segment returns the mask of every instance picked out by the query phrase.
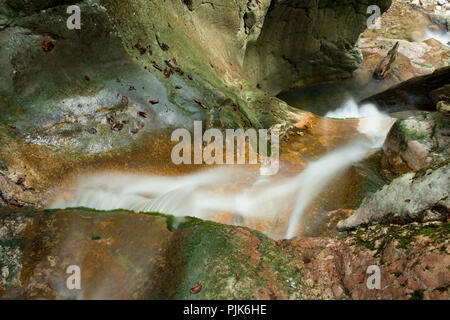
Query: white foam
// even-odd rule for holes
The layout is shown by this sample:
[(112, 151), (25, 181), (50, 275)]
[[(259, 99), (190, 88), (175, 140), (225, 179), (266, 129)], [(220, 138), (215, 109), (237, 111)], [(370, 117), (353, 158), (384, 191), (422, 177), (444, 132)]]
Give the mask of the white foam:
[(382, 146), (386, 136), (392, 124), (391, 118), (386, 114), (378, 110), (376, 105), (369, 103), (358, 105), (354, 99), (348, 99), (342, 106), (335, 110), (327, 113), (325, 116), (326, 118), (345, 119), (359, 119), (358, 131), (365, 135), (373, 141), (373, 148), (378, 148)]

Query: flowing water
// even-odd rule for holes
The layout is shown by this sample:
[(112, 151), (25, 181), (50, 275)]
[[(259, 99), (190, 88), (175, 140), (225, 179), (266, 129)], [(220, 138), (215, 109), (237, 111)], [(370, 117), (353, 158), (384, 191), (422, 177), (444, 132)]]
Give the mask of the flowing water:
[(424, 33), (425, 35), (423, 40), (427, 40), (431, 38), (433, 38), (438, 41), (447, 46), (450, 46), (450, 33), (444, 30), (436, 30), (428, 28), (425, 28)]
[[(289, 152), (282, 152), (280, 161), (281, 173), (275, 176), (259, 176), (258, 171), (248, 166), (219, 166), (174, 176), (147, 174), (134, 174), (116, 171), (86, 176), (79, 180), (70, 194), (56, 200), (50, 208), (88, 207), (102, 210), (125, 209), (137, 212), (157, 212), (180, 217), (190, 216), (222, 222), (246, 225), (260, 230), (275, 238), (290, 238), (301, 233), (299, 225), (305, 213), (318, 196), (328, 191), (333, 180), (354, 164), (364, 159), (372, 149), (380, 146), (391, 124), (390, 118), (380, 112), (372, 105), (358, 106), (351, 98), (335, 111), (327, 113), (326, 118), (319, 119), (314, 127), (321, 129), (319, 136), (313, 129), (307, 137), (296, 136), (283, 147), (295, 153), (295, 148), (303, 148), (295, 142), (312, 140), (319, 141), (324, 149), (316, 158), (305, 165), (296, 161), (305, 160), (306, 152), (289, 160)], [(347, 128), (350, 132), (331, 146), (333, 133), (323, 129), (332, 124), (339, 132), (339, 124)], [(308, 151), (314, 146), (310, 142)], [(337, 120), (327, 118), (353, 119)]]

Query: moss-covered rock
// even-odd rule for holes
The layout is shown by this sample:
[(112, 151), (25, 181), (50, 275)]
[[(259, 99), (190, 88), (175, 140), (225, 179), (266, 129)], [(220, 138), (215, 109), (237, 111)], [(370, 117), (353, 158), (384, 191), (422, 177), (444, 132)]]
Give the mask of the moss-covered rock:
[[(17, 212), (0, 211), (0, 269), (7, 267), (9, 275), (0, 285), (0, 298), (35, 298), (106, 299), (253, 299), (259, 298), (274, 299), (295, 299), (301, 297), (301, 274), (290, 265), (288, 255), (282, 255), (279, 247), (271, 240), (257, 231), (188, 218), (174, 229), (170, 217), (157, 214), (137, 214), (126, 212), (99, 212), (84, 209), (38, 212), (29, 211)], [(81, 267), (82, 289), (73, 291), (67, 290), (65, 269), (72, 264)], [(198, 283), (203, 287), (199, 293), (193, 294), (190, 289)]]
[(348, 78), (362, 61), (362, 56), (359, 50), (355, 45), (361, 33), (367, 28), (367, 10), (370, 5), (378, 5), (383, 13), (390, 7), (392, 1), (334, 1), (318, 0), (301, 2), (288, 0), (273, 1), (270, 6), (263, 25), (261, 33), (258, 39), (249, 43), (244, 62), (244, 68), (248, 77), (252, 82), (270, 92), (276, 94), (287, 89), (293, 85), (301, 85), (328, 80)]
[[(80, 208), (57, 211), (0, 211), (0, 298), (53, 299), (378, 299), (403, 299), (411, 297), (416, 290), (422, 290), (424, 299), (448, 298), (449, 253), (448, 248), (448, 223), (413, 224), (402, 226), (372, 226), (338, 237), (297, 238), (275, 242), (259, 232), (247, 228), (230, 226), (192, 218), (175, 221), (173, 217), (155, 213), (137, 214), (123, 211), (103, 212)], [(381, 290), (370, 290), (366, 285), (366, 270), (371, 264), (381, 267)], [(81, 290), (68, 290), (66, 269), (72, 265), (80, 266), (81, 273)]]
[(339, 230), (346, 230), (358, 227), (364, 225), (389, 222), (410, 222), (416, 220), (422, 216), (426, 210), (442, 207), (444, 211), (444, 219), (448, 214), (450, 205), (448, 197), (449, 163), (448, 160), (438, 165), (422, 170), (416, 173), (407, 173), (395, 179), (373, 194), (364, 199), (361, 205), (352, 216), (339, 222), (337, 226)]
[(424, 112), (422, 114), (399, 120), (393, 125), (387, 137), (383, 147), (383, 164), (392, 171), (399, 174), (411, 171), (415, 171), (423, 169), (431, 165), (436, 165), (448, 159), (450, 155), (450, 143), (448, 137), (450, 133), (450, 120), (446, 114), (439, 112), (428, 113)]

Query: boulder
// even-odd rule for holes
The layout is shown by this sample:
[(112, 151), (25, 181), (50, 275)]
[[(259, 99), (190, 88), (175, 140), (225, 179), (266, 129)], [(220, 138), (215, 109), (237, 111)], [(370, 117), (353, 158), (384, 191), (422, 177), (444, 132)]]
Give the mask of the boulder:
[[(202, 299), (297, 299), (301, 297), (301, 276), (289, 262), (289, 255), (281, 255), (281, 249), (272, 241), (258, 232), (239, 227), (233, 227), (195, 219), (176, 221), (172, 217), (155, 214), (136, 214), (128, 212), (98, 212), (81, 209), (60, 211), (33, 212), (29, 211), (13, 212), (4, 210), (0, 212), (0, 270), (6, 271), (0, 280), (0, 298), (7, 299)], [(71, 290), (65, 285), (70, 274), (65, 273), (69, 266), (79, 266), (81, 276), (81, 290)]]
[(352, 72), (357, 69), (362, 60), (362, 55), (356, 44), (360, 34), (367, 28), (367, 8), (371, 5), (378, 5), (383, 13), (389, 8), (391, 1), (321, 1), (315, 0), (299, 4), (298, 1), (288, 0), (272, 1), (265, 18), (259, 37), (248, 43), (244, 61), (244, 71), (251, 82), (272, 94), (277, 94), (288, 89), (294, 85), (301, 86), (317, 82), (351, 77)]
[(375, 103), (380, 109), (391, 112), (415, 109), (421, 110), (434, 111), (436, 103), (432, 101), (434, 98), (433, 91), (437, 90), (447, 85), (450, 77), (450, 66), (445, 66), (447, 67), (440, 68), (430, 74), (410, 79), (382, 92), (372, 96), (363, 100), (362, 103)]
[(436, 165), (449, 158), (450, 154), (450, 120), (447, 115), (438, 112), (428, 113), (424, 113), (404, 119), (397, 120), (391, 129), (387, 137), (383, 146), (383, 161), (385, 166), (395, 173), (399, 174), (411, 171), (417, 171), (425, 168), (431, 165)]
[[(72, 209), (59, 211), (0, 211), (0, 299), (7, 299), (253, 299), (449, 299), (448, 270), (450, 263), (447, 243), (449, 223), (438, 222), (384, 227), (376, 226), (348, 233), (346, 237), (320, 237), (273, 241), (257, 231), (189, 218), (179, 221), (170, 216), (155, 214), (137, 214), (123, 211), (101, 212), (84, 209)], [(368, 267), (380, 267), (380, 290), (372, 290), (366, 285), (369, 278)], [(79, 266), (81, 289), (69, 290), (66, 283)]]
[[(365, 225), (381, 223), (406, 223), (417, 220), (424, 214), (429, 214), (426, 210), (433, 209), (438, 211), (442, 211), (444, 220), (447, 217), (450, 209), (448, 182), (450, 178), (450, 163), (448, 160), (435, 167), (427, 168), (415, 173), (411, 172), (403, 175), (395, 179), (389, 184), (363, 200), (361, 206), (348, 218), (339, 222), (336, 227), (340, 230), (347, 230), (359, 227)], [(440, 220), (441, 215), (437, 216)]]

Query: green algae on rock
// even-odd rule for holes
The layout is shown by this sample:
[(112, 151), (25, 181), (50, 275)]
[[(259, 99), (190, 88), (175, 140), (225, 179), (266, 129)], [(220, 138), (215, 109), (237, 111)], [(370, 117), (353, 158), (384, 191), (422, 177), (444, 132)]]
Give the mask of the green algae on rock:
[(382, 161), (385, 166), (395, 173), (400, 174), (411, 171), (417, 171), (425, 168), (431, 165), (436, 165), (448, 159), (450, 155), (450, 142), (448, 138), (450, 131), (450, 120), (447, 115), (437, 112), (423, 112), (422, 114), (397, 121), (390, 130), (383, 147), (383, 157)]
[[(37, 212), (33, 211), (13, 212), (2, 210), (0, 217), (2, 227), (0, 235), (0, 268), (7, 267), (10, 275), (0, 287), (0, 298), (55, 299), (219, 299), (247, 299), (264, 298), (293, 299), (301, 297), (301, 276), (289, 263), (289, 257), (280, 254), (280, 250), (273, 241), (258, 232), (195, 219), (184, 223), (172, 231), (167, 229), (166, 216), (151, 214), (136, 214), (122, 211), (101, 212), (84, 209)], [(65, 271), (69, 265), (79, 265), (82, 273), (82, 290), (71, 291), (66, 288)], [(204, 288), (195, 296), (189, 291), (198, 282)]]
[[(423, 299), (448, 299), (448, 223), (437, 222), (420, 225), (416, 223), (403, 226), (375, 226), (348, 233), (346, 237), (296, 238), (275, 242), (259, 232), (247, 228), (230, 226), (193, 218), (186, 218), (174, 227), (169, 216), (154, 213), (139, 214), (122, 211), (104, 212), (79, 208), (63, 210), (39, 211), (22, 210), (17, 211), (0, 210), (0, 269), (2, 273), (0, 280), (0, 298), (53, 299), (372, 299), (381, 298), (408, 299), (415, 290), (423, 290)], [(383, 269), (382, 290), (369, 290), (365, 285), (366, 271), (369, 265), (378, 265)], [(81, 290), (68, 290), (66, 268), (72, 265), (80, 266), (81, 273)], [(201, 291), (190, 291), (197, 284), (201, 284)], [(403, 272), (406, 265), (408, 272)]]
[[(399, 222), (406, 223), (417, 220), (426, 211), (434, 208), (441, 207), (448, 213), (450, 205), (448, 197), (448, 181), (450, 176), (449, 169), (449, 162), (448, 160), (436, 166), (424, 169), (423, 171), (407, 173), (395, 179), (373, 194), (364, 199), (361, 205), (352, 216), (339, 222), (336, 227), (340, 230), (346, 230), (356, 228), (360, 226), (379, 223), (392, 223)], [(437, 219), (440, 219), (440, 215), (437, 215)]]

